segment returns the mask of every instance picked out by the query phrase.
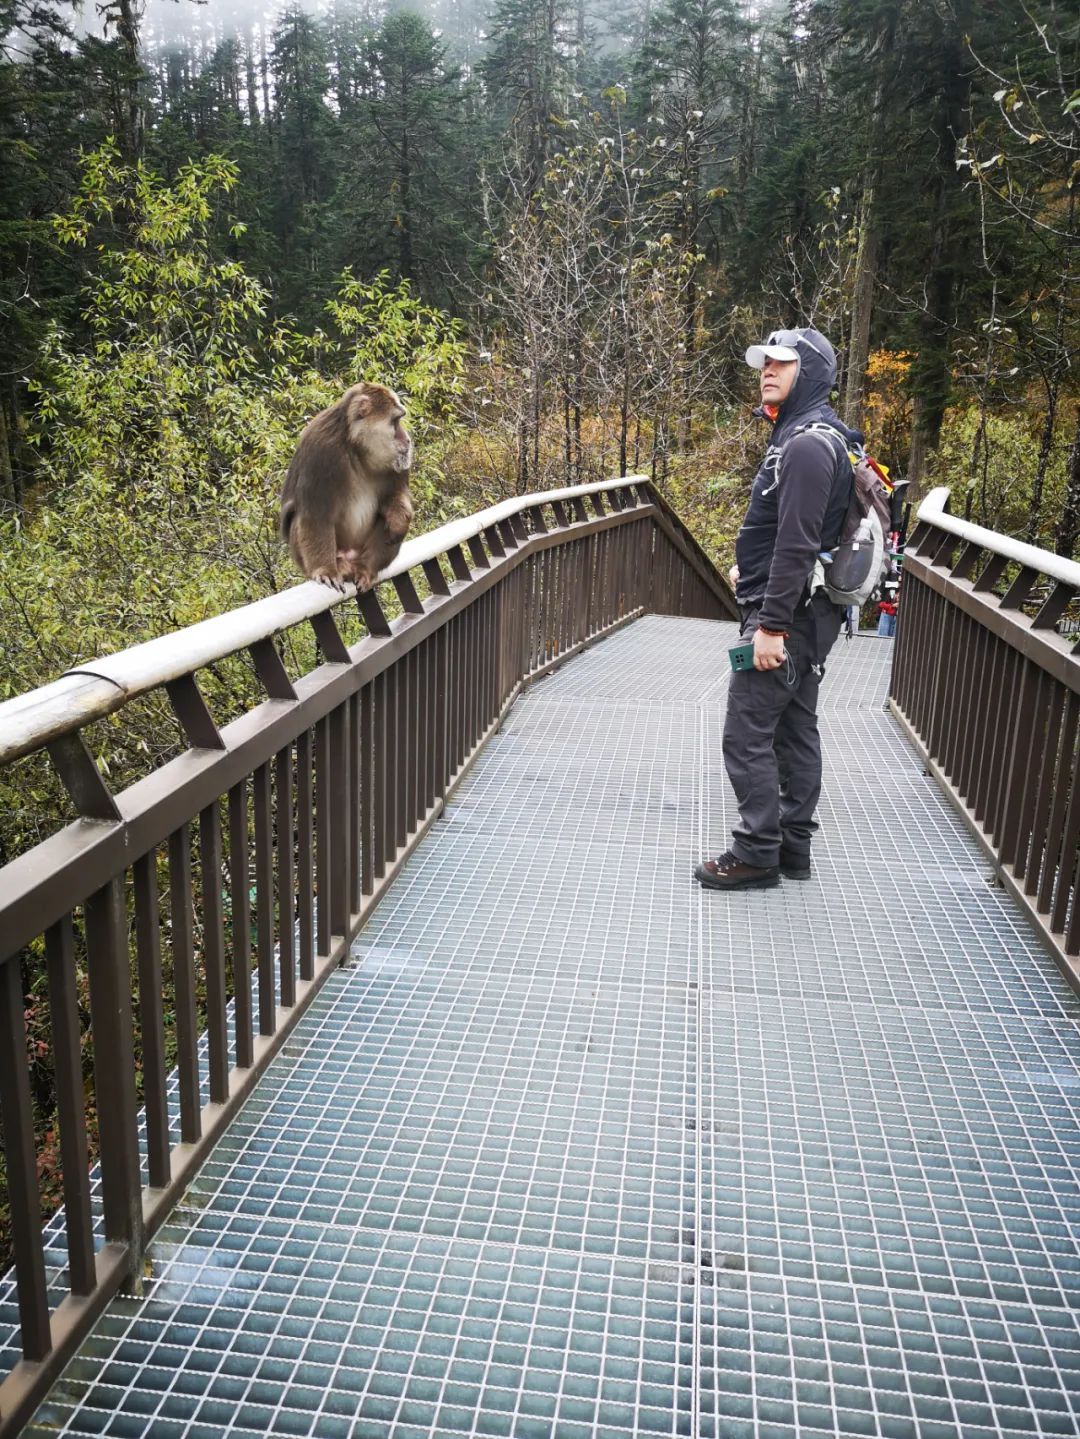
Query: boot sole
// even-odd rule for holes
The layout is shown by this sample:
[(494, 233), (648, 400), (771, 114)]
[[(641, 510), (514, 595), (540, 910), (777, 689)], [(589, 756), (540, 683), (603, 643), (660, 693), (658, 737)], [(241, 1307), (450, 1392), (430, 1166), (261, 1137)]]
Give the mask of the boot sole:
[(812, 877), (812, 871), (810, 868), (802, 869), (792, 869), (781, 866), (781, 873), (784, 878), (795, 881), (809, 881)]
[(776, 873), (756, 878), (750, 878), (730, 883), (721, 882), (709, 876), (707, 872), (703, 875), (695, 869), (694, 876), (703, 888), (720, 891), (731, 891), (755, 888), (769, 888), (778, 886), (780, 881), (780, 874)]

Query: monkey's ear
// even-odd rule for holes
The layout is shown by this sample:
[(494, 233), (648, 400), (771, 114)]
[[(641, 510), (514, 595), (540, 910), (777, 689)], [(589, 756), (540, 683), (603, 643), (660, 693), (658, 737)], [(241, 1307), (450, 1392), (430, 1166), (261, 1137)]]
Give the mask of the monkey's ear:
[(353, 387), (346, 396), (347, 404), (347, 420), (350, 424), (365, 418), (372, 412), (374, 398), (365, 382)]

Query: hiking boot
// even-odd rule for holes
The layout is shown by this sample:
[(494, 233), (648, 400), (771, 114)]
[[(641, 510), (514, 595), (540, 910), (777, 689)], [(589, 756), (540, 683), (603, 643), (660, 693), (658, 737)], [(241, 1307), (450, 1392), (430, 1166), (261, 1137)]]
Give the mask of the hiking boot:
[(705, 888), (725, 890), (774, 887), (780, 883), (780, 866), (759, 866), (740, 861), (730, 849), (714, 859), (701, 862), (694, 868), (694, 876)]
[(811, 879), (811, 862), (809, 853), (794, 853), (781, 847), (779, 857), (779, 866), (781, 874), (788, 879), (800, 881)]

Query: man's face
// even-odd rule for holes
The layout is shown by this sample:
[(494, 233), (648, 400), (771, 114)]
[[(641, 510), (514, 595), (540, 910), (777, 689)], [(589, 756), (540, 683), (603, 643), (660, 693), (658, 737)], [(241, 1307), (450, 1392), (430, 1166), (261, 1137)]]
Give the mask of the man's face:
[(798, 368), (798, 360), (782, 361), (767, 357), (761, 373), (760, 384), (761, 400), (763, 404), (781, 406), (789, 396), (795, 381)]

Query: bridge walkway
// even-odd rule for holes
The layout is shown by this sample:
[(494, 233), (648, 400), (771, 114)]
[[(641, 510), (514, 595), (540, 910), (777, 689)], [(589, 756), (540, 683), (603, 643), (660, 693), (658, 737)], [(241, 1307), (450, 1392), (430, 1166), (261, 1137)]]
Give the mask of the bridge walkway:
[(883, 708), (891, 643), (865, 637), (837, 647), (822, 696), (826, 777), (814, 882), (730, 897), (703, 892), (690, 880), (693, 861), (724, 846), (733, 813), (720, 750), (729, 625), (650, 616), (575, 659), (521, 697), (449, 809), (419, 848), (153, 1246), (146, 1298), (115, 1301), (25, 1432), (199, 1438), (276, 1434), (398, 1439), (473, 1434), (529, 1439), (624, 1439), (628, 1435), (775, 1436), (874, 1435), (905, 1439), (1074, 1434), (1080, 1426), (1080, 1184), (1080, 1004), (1007, 896), (989, 883), (986, 862)]

